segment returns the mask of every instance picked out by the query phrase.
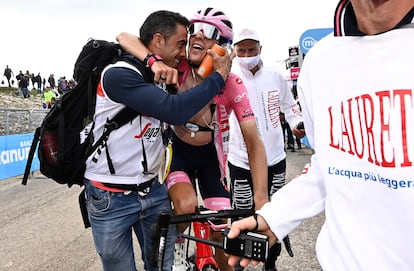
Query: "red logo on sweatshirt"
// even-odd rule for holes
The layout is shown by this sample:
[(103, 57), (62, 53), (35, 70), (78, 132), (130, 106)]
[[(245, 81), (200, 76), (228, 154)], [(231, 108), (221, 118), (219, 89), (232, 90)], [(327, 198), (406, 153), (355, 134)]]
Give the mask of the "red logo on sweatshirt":
[(365, 94), (343, 101), (337, 106), (332, 106), (328, 107), (330, 123), (330, 139), (329, 146), (352, 155), (356, 156), (361, 159), (365, 159), (369, 162), (382, 167), (408, 167), (412, 166), (412, 157), (413, 153), (409, 151), (408, 137), (413, 142), (412, 138), (414, 134), (412, 132), (414, 128), (413, 117), (414, 113), (412, 89), (397, 89), (395, 90), (386, 90), (375, 92), (375, 97), (369, 94)]

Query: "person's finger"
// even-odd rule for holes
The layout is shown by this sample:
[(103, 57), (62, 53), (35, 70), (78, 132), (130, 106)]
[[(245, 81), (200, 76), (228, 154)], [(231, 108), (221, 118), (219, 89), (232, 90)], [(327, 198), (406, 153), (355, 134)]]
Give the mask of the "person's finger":
[(228, 237), (228, 238), (232, 239), (237, 237), (240, 233), (240, 227), (239, 229), (237, 225), (234, 224), (237, 222), (233, 222), (233, 223), (227, 235)]
[(209, 54), (214, 58), (214, 57), (218, 57), (218, 54), (212, 49), (208, 49), (207, 52)]
[(240, 263), (241, 266), (245, 267), (249, 265), (251, 262), (253, 265), (257, 265), (259, 263), (256, 261), (252, 261), (249, 259), (245, 258), (241, 258)]
[(232, 50), (231, 54), (230, 55), (230, 59), (232, 60), (236, 57), (236, 53), (235, 50)]
[(178, 85), (178, 72), (179, 71), (175, 70), (172, 75), (171, 80), (172, 81), (167, 84), (177, 85), (176, 86), (177, 90), (179, 86)]
[(169, 68), (166, 72), (165, 76), (161, 76), (164, 77), (165, 77), (165, 83), (169, 85), (173, 85), (177, 84), (178, 78), (178, 73), (177, 69), (171, 68)]
[(225, 255), (228, 255), (228, 263), (230, 266), (234, 266), (239, 262), (240, 258), (241, 257), (236, 256), (227, 254)]
[(173, 85), (177, 84), (178, 78), (178, 73), (177, 69), (169, 66), (163, 62), (161, 61), (158, 61), (154, 62), (151, 68), (151, 69), (154, 74), (154, 81), (157, 82), (169, 84)]

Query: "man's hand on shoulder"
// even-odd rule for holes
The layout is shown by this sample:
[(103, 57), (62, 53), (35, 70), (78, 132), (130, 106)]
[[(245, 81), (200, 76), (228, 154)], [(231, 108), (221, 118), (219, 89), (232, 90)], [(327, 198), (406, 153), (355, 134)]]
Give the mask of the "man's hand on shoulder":
[(162, 61), (156, 61), (152, 64), (151, 69), (154, 74), (154, 81), (156, 82), (165, 83), (168, 85), (177, 85), (178, 79), (178, 73), (177, 69), (174, 68), (169, 66)]

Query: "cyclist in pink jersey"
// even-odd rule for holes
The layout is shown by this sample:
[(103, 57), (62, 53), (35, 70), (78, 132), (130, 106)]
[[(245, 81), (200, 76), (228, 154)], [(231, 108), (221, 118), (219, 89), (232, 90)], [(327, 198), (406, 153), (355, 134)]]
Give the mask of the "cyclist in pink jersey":
[[(255, 198), (267, 199), (267, 167), (264, 146), (259, 136), (254, 115), (248, 97), (246, 89), (242, 81), (237, 75), (230, 73), (220, 94), (188, 121), (185, 125), (177, 126), (172, 126), (172, 147), (173, 151), (170, 171), (166, 181), (175, 214), (194, 213), (194, 207), (198, 205), (197, 195), (193, 185), (197, 178), (201, 195), (205, 207), (213, 210), (230, 209), (230, 197), (225, 176), (225, 170), (227, 158), (229, 134), (229, 128), (228, 121), (230, 113), (234, 111), (246, 143), (254, 183), (255, 195), (263, 195)], [(224, 46), (232, 43), (233, 35), (232, 24), (227, 16), (220, 10), (213, 8), (207, 8), (199, 11), (190, 20), (190, 35), (188, 53), (188, 61), (179, 64), (178, 71), (180, 76), (178, 92), (182, 92), (200, 83), (204, 80), (197, 73), (197, 69), (210, 47), (216, 44)], [(143, 49), (138, 39), (126, 33), (121, 33), (117, 38), (121, 45), (126, 50), (139, 58), (150, 52)], [(216, 249), (216, 259), (219, 264), (220, 270), (232, 270), (227, 264), (227, 257), (221, 249)], [(177, 256), (172, 270), (183, 270), (180, 264), (185, 264)], [(214, 233), (210, 235), (214, 240), (221, 241), (222, 233)], [(179, 230), (183, 231), (187, 225), (182, 225)], [(180, 247), (180, 242), (176, 247)]]

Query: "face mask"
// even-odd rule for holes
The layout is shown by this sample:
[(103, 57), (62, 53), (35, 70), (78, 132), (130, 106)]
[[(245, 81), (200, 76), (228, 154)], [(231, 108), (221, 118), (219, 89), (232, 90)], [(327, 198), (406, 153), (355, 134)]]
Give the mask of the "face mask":
[(259, 64), (260, 60), (260, 55), (256, 55), (258, 56), (248, 57), (237, 57), (237, 59), (242, 69), (251, 70), (256, 66)]

